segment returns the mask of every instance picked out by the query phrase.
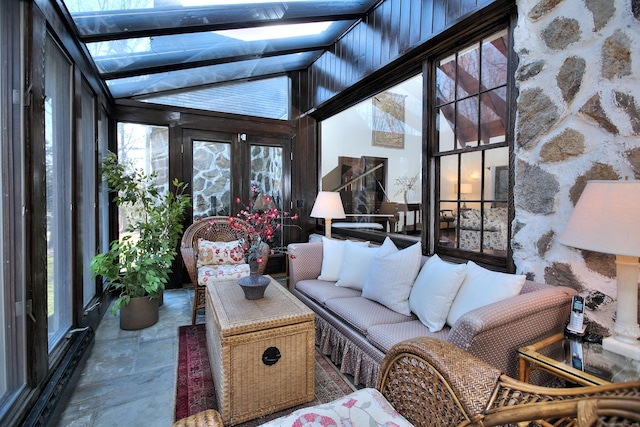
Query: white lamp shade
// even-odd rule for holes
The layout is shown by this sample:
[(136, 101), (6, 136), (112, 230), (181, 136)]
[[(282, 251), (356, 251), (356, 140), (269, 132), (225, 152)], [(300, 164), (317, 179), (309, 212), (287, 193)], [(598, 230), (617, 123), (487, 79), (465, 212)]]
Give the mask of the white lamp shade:
[(640, 181), (589, 181), (586, 186), (576, 206), (559, 238), (560, 242), (569, 246), (592, 251), (625, 256), (640, 257)]
[(316, 218), (330, 218), (341, 219), (346, 217), (339, 192), (320, 191), (313, 206), (310, 216)]

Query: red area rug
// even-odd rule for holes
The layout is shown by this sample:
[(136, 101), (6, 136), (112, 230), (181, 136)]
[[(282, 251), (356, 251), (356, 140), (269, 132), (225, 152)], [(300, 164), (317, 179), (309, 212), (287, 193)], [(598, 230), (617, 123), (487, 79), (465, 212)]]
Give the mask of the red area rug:
[[(175, 416), (177, 420), (210, 408), (217, 409), (214, 385), (207, 355), (205, 324), (179, 326), (179, 343)], [(236, 427), (250, 427), (258, 425), (302, 407), (326, 403), (350, 393), (356, 389), (347, 381), (326, 358), (316, 351), (315, 356), (315, 396), (314, 400), (305, 404), (240, 424)]]

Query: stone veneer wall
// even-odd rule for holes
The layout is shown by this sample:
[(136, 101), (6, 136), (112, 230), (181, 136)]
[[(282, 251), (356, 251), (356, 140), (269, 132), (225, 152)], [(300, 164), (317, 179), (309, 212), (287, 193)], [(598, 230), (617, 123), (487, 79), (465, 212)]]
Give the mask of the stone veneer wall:
[[(211, 199), (214, 195), (217, 199), (217, 210), (216, 215), (228, 215), (230, 211), (230, 203), (236, 203), (230, 199), (231, 168), (230, 145), (223, 143), (199, 143), (194, 145), (193, 160), (194, 164), (193, 189), (193, 220), (213, 215)], [(276, 202), (280, 203), (282, 196), (283, 166), (282, 148), (276, 147), (253, 145), (251, 149), (251, 183), (256, 185), (259, 193), (272, 196)], [(279, 203), (277, 207), (282, 208)]]
[(591, 330), (608, 335), (613, 331), (616, 291), (614, 256), (578, 250), (561, 245), (557, 240), (588, 179), (640, 179), (640, 0), (517, 0), (518, 22), (514, 34), (514, 50), (520, 58), (515, 80), (519, 91), (517, 106), (515, 147), (515, 218), (512, 236), (513, 255), (517, 270), (535, 280), (572, 287), (586, 298), (586, 314)]

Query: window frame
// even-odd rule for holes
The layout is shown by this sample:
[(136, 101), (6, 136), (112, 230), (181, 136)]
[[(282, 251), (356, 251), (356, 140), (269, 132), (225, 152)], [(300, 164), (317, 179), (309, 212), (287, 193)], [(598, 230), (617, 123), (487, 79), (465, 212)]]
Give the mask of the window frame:
[[(515, 272), (510, 243), (512, 224), (514, 217), (513, 188), (514, 184), (514, 140), (515, 110), (517, 93), (514, 76), (517, 63), (517, 56), (513, 49), (513, 32), (516, 16), (510, 15), (481, 30), (468, 35), (462, 40), (442, 47), (425, 61), (425, 91), (428, 95), (425, 112), (428, 143), (427, 141), (426, 163), (431, 171), (428, 175), (432, 182), (427, 185), (431, 193), (430, 222), (429, 253), (436, 254), (446, 258), (471, 260), (501, 271)], [(504, 142), (453, 149), (445, 152), (439, 151), (436, 94), (436, 70), (438, 62), (447, 56), (463, 50), (502, 30), (506, 30), (507, 42), (506, 98), (505, 137)], [(437, 245), (440, 235), (440, 225), (439, 216), (441, 200), (440, 196), (441, 180), (440, 158), (455, 154), (459, 159), (462, 154), (484, 151), (508, 147), (509, 187), (507, 199), (507, 241), (505, 256)], [(458, 178), (460, 175), (460, 161), (458, 161)], [(460, 229), (456, 228), (456, 234), (458, 239)], [(457, 200), (460, 207), (461, 200)]]

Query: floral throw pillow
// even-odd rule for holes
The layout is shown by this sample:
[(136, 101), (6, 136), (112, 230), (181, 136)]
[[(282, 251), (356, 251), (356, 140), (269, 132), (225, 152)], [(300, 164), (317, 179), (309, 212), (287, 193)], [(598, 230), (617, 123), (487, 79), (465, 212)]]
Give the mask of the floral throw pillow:
[(408, 427), (412, 425), (390, 405), (380, 392), (372, 388), (365, 388), (328, 403), (300, 409), (290, 414), (263, 424), (262, 427), (291, 427), (316, 426), (320, 427), (339, 426), (374, 426), (397, 427)]
[(198, 241), (197, 268), (205, 266), (211, 266), (227, 264), (239, 264), (244, 263), (244, 252), (238, 240), (227, 242), (214, 242), (200, 238)]

